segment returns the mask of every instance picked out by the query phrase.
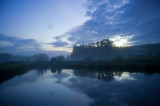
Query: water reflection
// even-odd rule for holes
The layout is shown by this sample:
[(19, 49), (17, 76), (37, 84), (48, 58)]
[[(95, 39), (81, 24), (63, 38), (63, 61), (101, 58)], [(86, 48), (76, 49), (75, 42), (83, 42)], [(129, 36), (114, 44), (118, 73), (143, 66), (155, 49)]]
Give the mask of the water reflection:
[(159, 92), (160, 86), (159, 84), (160, 80), (160, 75), (158, 74), (147, 75), (142, 73), (132, 73), (120, 71), (85, 70), (60, 69), (59, 69), (53, 68), (49, 69), (41, 69), (31, 70), (21, 76), (17, 76), (11, 79), (0, 84), (0, 105), (38, 105), (42, 105), (47, 106), (45, 105), (71, 106), (69, 105), (76, 106), (85, 106), (89, 105), (108, 106), (143, 106), (141, 105), (150, 106), (155, 106), (160, 104), (159, 100), (160, 96), (160, 90)]
[(74, 74), (77, 76), (86, 77), (94, 78), (108, 82), (112, 81), (112, 79), (113, 81), (115, 76), (119, 76), (120, 77), (122, 73), (123, 72), (113, 71), (105, 71), (99, 70), (101, 71), (97, 70), (98, 71), (92, 70), (74, 70)]
[[(66, 105), (79, 106), (85, 106), (89, 105), (92, 101), (87, 95), (76, 91), (73, 89), (61, 84), (58, 84), (57, 81), (66, 77), (70, 77), (67, 75), (59, 74), (59, 70), (53, 73), (54, 72), (48, 69), (48, 70), (41, 71), (43, 70), (34, 70), (30, 71), (24, 75), (15, 77), (15, 78), (1, 84), (0, 87), (0, 105), (29, 105), (27, 106), (34, 105), (44, 105), (42, 106), (51, 105), (62, 106)], [(32, 75), (32, 79), (36, 79), (34, 81), (30, 81), (31, 76), (29, 75)], [(37, 76), (39, 77), (35, 77), (35, 73)], [(56, 76), (59, 75), (61, 76)], [(28, 80), (25, 79), (27, 78)]]

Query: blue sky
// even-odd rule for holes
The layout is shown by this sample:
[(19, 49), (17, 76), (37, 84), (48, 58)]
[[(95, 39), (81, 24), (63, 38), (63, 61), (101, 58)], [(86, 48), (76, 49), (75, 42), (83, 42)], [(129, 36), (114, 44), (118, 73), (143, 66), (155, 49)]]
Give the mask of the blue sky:
[(0, 51), (15, 54), (33, 54), (42, 52), (54, 56), (61, 54), (69, 54), (72, 50), (73, 45), (77, 44), (81, 44), (93, 42), (107, 38), (113, 40), (117, 46), (135, 45), (138, 44), (151, 43), (160, 42), (160, 12), (160, 1), (158, 0), (1, 0), (0, 5)]

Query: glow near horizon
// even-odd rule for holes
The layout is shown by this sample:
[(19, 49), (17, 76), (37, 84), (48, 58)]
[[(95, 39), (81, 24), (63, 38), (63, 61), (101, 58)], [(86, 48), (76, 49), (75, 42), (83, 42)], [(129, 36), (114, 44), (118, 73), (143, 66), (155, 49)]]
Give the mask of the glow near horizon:
[(130, 44), (134, 43), (129, 40), (134, 37), (134, 35), (124, 36), (120, 35), (116, 35), (110, 38), (110, 40), (112, 40), (114, 42), (115, 46), (119, 47), (130, 46), (132, 45)]

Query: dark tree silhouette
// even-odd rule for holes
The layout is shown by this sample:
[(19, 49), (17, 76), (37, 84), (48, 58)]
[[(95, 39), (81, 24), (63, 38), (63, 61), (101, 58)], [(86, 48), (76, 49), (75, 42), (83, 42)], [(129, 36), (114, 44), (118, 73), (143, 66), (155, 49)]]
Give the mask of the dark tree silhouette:
[(13, 59), (13, 55), (6, 53), (0, 53), (0, 63), (12, 61)]
[(104, 39), (95, 43), (84, 44), (77, 46), (76, 44), (73, 48), (73, 51), (70, 56), (71, 59), (83, 59), (87, 57), (92, 57), (93, 59), (97, 59), (101, 58), (105, 59), (108, 58), (112, 58), (118, 55), (123, 56), (121, 57), (138, 56), (160, 56), (160, 43), (148, 44), (139, 45), (135, 46), (118, 47), (115, 46), (114, 42), (108, 39)]
[(40, 53), (41, 54), (36, 54), (32, 57), (36, 60), (34, 61), (41, 62), (45, 62), (49, 60), (49, 59), (48, 55)]
[(61, 56), (53, 57), (49, 60), (51, 61), (49, 62), (60, 62), (64, 61), (64, 56), (63, 55), (59, 55)]

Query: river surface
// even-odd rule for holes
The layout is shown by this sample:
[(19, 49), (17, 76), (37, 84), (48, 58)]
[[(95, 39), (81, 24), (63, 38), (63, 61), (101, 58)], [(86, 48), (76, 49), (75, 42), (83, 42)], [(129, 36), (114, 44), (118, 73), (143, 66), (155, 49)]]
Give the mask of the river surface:
[(17, 75), (11, 79), (0, 83), (0, 106), (58, 106), (90, 106), (88, 105), (97, 106), (160, 106), (160, 74), (156, 73), (152, 74), (147, 74), (140, 72), (132, 73), (125, 71), (113, 71), (87, 70), (65, 69), (48, 69), (40, 70), (34, 69), (27, 72), (21, 75)]

